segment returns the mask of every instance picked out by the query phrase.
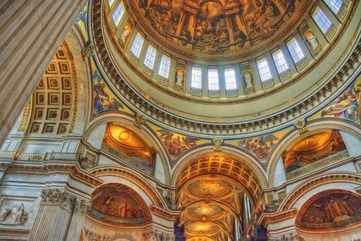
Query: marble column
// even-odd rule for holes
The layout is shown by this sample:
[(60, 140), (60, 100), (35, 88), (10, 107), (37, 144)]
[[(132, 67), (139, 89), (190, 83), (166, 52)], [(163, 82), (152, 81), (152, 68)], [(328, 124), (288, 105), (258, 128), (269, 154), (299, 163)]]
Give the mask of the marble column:
[(79, 241), (80, 239), (82, 229), (86, 220), (86, 214), (90, 207), (90, 201), (86, 200), (77, 199), (75, 205), (75, 206), (68, 230), (66, 241)]
[[(63, 189), (48, 189), (42, 191), (41, 197), (41, 201), (39, 209), (36, 217), (28, 240), (31, 241), (64, 241), (68, 235), (69, 232), (76, 233), (77, 231), (73, 226), (74, 223), (78, 216), (76, 208), (76, 203), (77, 201), (76, 196), (68, 192)], [(79, 233), (80, 236), (80, 230)]]
[(60, 1), (48, 0), (2, 0), (0, 3), (0, 107), (0, 145), (2, 144), (7, 135), (43, 74), (52, 57), (55, 53), (57, 48), (62, 42), (66, 34), (70, 29), (84, 4), (88, 0), (64, 0)]

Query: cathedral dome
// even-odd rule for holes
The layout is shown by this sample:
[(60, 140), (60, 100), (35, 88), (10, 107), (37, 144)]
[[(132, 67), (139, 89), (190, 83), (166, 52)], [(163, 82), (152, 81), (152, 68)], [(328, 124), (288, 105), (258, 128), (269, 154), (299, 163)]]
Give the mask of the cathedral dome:
[(149, 37), (151, 41), (156, 43), (166, 49), (170, 54), (189, 61), (195, 60), (204, 62), (215, 61), (228, 62), (246, 59), (250, 56), (263, 51), (267, 48), (278, 43), (293, 31), (316, 1), (275, 1), (213, 0), (209, 1), (199, 0), (157, 0), (153, 1), (142, 0), (130, 1), (123, 1), (132, 12), (132, 16), (143, 33)]
[(92, 31), (97, 60), (105, 78), (116, 95), (142, 116), (159, 125), (184, 133), (190, 133), (201, 136), (220, 136), (255, 135), (296, 123), (300, 119), (315, 112), (348, 84), (347, 70), (340, 67), (351, 58), (355, 49), (347, 46), (357, 46), (357, 40), (350, 34), (343, 34), (353, 30), (359, 33), (357, 13), (358, 3), (351, 1), (344, 1), (337, 5), (332, 1), (292, 1), (276, 0), (268, 1), (214, 0), (210, 1), (190, 0), (171, 1), (167, 0), (96, 0), (92, 10)]

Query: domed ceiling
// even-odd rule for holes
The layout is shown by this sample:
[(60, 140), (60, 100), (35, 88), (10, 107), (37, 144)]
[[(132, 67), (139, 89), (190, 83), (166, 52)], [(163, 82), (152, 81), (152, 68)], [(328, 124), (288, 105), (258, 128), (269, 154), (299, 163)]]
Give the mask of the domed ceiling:
[(227, 61), (231, 58), (245, 57), (253, 52), (276, 42), (281, 39), (296, 26), (315, 1), (270, 1), (248, 0), (138, 0), (126, 0), (127, 3), (134, 14), (134, 18), (146, 34), (156, 42), (164, 46), (174, 54), (188, 60), (197, 59), (218, 60)]
[(347, 1), (335, 12), (321, 0), (272, 0), (268, 1), (248, 0), (116, 0), (112, 1), (94, 0), (91, 10), (91, 31), (97, 65), (109, 86), (118, 98), (139, 116), (161, 127), (180, 133), (205, 138), (233, 138), (254, 136), (264, 134), (290, 126), (320, 110), (334, 99), (338, 93), (346, 89), (351, 80), (349, 68), (354, 66), (344, 64), (349, 60), (355, 57), (360, 21), (354, 10), (359, 7), (359, 2)]

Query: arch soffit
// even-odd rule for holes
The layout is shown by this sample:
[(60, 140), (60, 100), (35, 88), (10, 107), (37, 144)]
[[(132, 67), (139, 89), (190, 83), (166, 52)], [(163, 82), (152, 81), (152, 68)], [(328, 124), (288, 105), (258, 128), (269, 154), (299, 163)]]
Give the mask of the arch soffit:
[(143, 178), (137, 173), (129, 168), (123, 167), (105, 166), (100, 167), (96, 167), (88, 171), (93, 175), (104, 181), (101, 185), (96, 188), (98, 188), (104, 185), (111, 183), (119, 183), (127, 186), (132, 189), (140, 195), (149, 207), (154, 206), (161, 209), (167, 209), (167, 205), (160, 194), (148, 181)]
[[(267, 186), (268, 181), (266, 176), (266, 172), (253, 156), (248, 153), (234, 147), (230, 146), (221, 146), (221, 153), (228, 154), (232, 156), (239, 157), (245, 164), (249, 168), (253, 171), (257, 178), (261, 187), (263, 188)], [(172, 170), (172, 177), (171, 184), (174, 188), (178, 179), (183, 170), (197, 158), (209, 153), (214, 152), (214, 145), (204, 145), (206, 146), (201, 146), (194, 149), (188, 152), (180, 158)]]
[(145, 141), (154, 145), (159, 152), (162, 162), (163, 160), (163, 165), (165, 169), (166, 175), (167, 180), (169, 180), (170, 172), (170, 162), (166, 151), (155, 133), (149, 127), (145, 125), (141, 125), (141, 127), (139, 127), (134, 124), (136, 120), (132, 116), (124, 114), (116, 113), (108, 113), (110, 114), (105, 114), (98, 117), (93, 120), (89, 125), (83, 137), (83, 142), (88, 144), (91, 146), (87, 141), (92, 132), (97, 127), (102, 124), (105, 124), (109, 122), (116, 122), (124, 125), (128, 128), (137, 133), (145, 134), (141, 137), (145, 137)]
[(76, 95), (76, 116), (73, 130), (73, 134), (78, 135), (82, 135), (85, 131), (90, 118), (91, 102), (91, 75), (89, 67), (89, 63), (86, 58), (84, 58), (82, 54), (82, 50), (85, 46), (83, 38), (80, 35), (74, 26), (71, 31), (66, 35), (65, 41), (73, 59), (73, 63), (75, 68), (75, 72), (77, 84)]
[(267, 168), (267, 176), (269, 181), (270, 187), (273, 187), (277, 162), (278, 162), (282, 154), (287, 148), (295, 143), (299, 140), (305, 137), (326, 129), (333, 129), (341, 131), (346, 132), (356, 137), (361, 139), (361, 129), (357, 125), (352, 122), (347, 120), (343, 120), (335, 118), (324, 118), (321, 120), (317, 120), (309, 122), (306, 127), (307, 131), (308, 132), (300, 135), (299, 130), (296, 129), (289, 132), (277, 145), (271, 155)]
[[(295, 208), (297, 202), (306, 194), (310, 194), (311, 197), (316, 195), (322, 192), (333, 189), (338, 189), (333, 185), (328, 184), (343, 184), (347, 183), (351, 184), (360, 185), (361, 187), (361, 176), (356, 174), (350, 173), (342, 173), (338, 173), (326, 174), (316, 177), (298, 185), (292, 193), (291, 193), (283, 200), (278, 209), (279, 212), (284, 212), (291, 209)], [(351, 187), (352, 185), (349, 186), (345, 185), (341, 185), (342, 189), (348, 191), (355, 192)], [(310, 198), (304, 198), (306, 199), (301, 201), (297, 206), (303, 206)], [(311, 191), (315, 190), (319, 188), (315, 193), (311, 193)]]

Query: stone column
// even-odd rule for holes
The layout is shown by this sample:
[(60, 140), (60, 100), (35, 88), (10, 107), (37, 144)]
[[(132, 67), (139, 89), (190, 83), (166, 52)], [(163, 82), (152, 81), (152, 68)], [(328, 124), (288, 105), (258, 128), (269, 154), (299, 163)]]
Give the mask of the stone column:
[(48, 189), (42, 191), (41, 197), (41, 201), (39, 209), (36, 217), (28, 240), (31, 241), (64, 241), (66, 237), (68, 232), (72, 229), (71, 226), (72, 219), (75, 208), (76, 199), (74, 195), (68, 192), (63, 189)]
[(0, 3), (0, 107), (0, 145), (2, 144), (7, 135), (43, 74), (57, 48), (62, 42), (66, 34), (70, 29), (84, 4), (88, 0), (63, 0), (59, 1), (49, 0), (2, 0)]
[(89, 210), (90, 206), (90, 201), (85, 200), (77, 199), (75, 205), (74, 211), (71, 219), (67, 235), (66, 241), (79, 241), (80, 239), (81, 232), (83, 228), (86, 219), (87, 211)]

